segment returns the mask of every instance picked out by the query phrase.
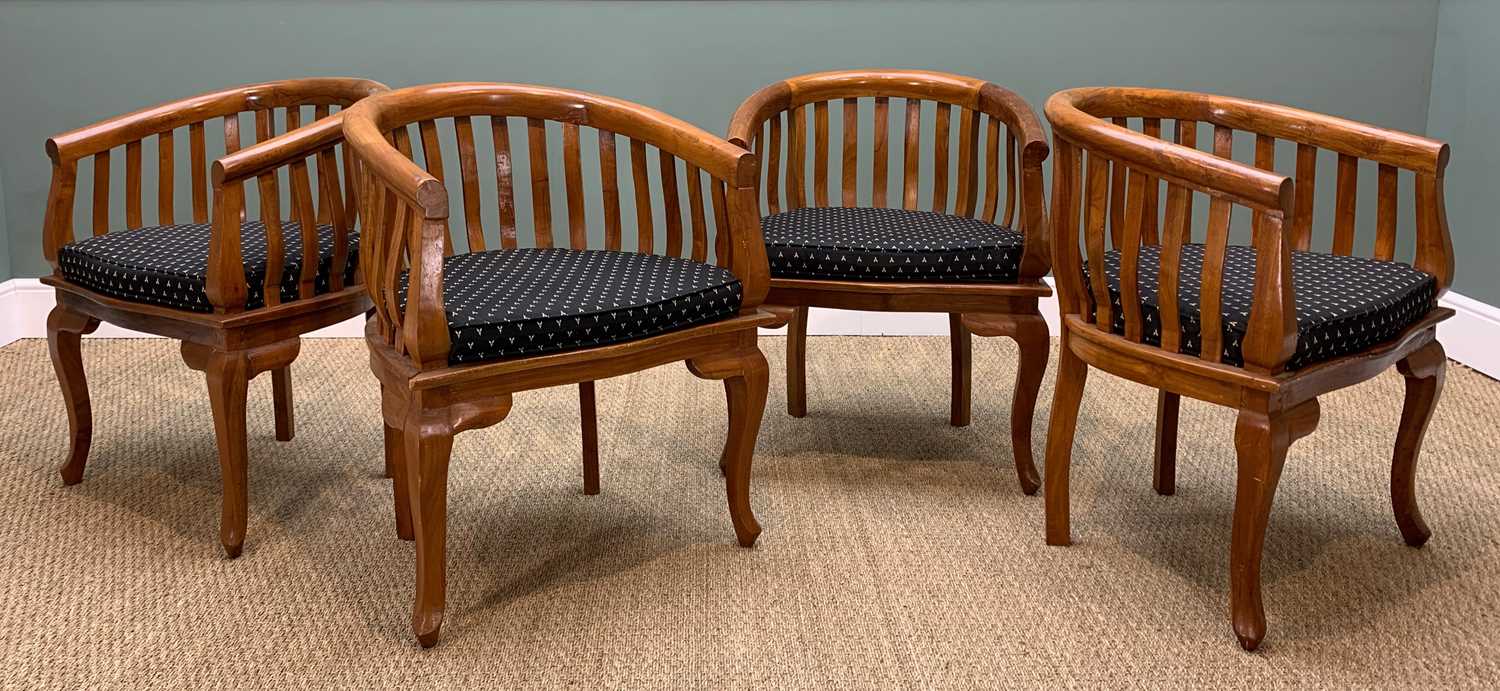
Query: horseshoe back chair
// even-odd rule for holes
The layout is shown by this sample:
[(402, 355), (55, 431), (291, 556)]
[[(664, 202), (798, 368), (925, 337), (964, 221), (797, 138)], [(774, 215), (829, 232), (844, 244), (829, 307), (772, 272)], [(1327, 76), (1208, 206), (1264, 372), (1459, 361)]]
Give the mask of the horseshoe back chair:
[[(381, 383), (387, 455), (395, 458), (397, 534), (416, 541), (417, 570), (412, 629), (423, 647), (437, 643), (445, 602), (446, 479), (454, 434), (502, 422), (517, 391), (571, 383), (581, 384), (587, 492), (597, 492), (597, 438), (593, 436), (593, 381), (682, 360), (696, 376), (725, 381), (730, 430), (721, 459), (730, 512), (739, 545), (751, 547), (760, 531), (749, 504), (750, 463), (767, 390), (767, 365), (756, 344), (756, 328), (775, 319), (757, 309), (767, 289), (767, 268), (754, 202), (756, 157), (669, 115), (628, 102), (582, 92), (518, 84), (453, 83), (407, 88), (367, 99), (348, 112), (343, 128), (361, 169), (365, 227), (360, 255), (376, 316), (366, 326), (372, 369)], [(474, 130), (490, 130), (495, 168), (500, 249), (486, 250)], [(597, 134), (603, 250), (592, 249), (583, 168), (585, 129)], [(548, 130), (561, 135), (568, 249), (554, 244)], [(623, 217), (616, 150), (618, 136), (627, 138), (634, 207), (634, 251), (623, 251), (629, 221)], [(534, 247), (519, 247), (513, 178), (528, 168)], [(461, 184), (464, 232), (451, 231), (447, 180)], [(527, 166), (512, 166), (511, 124), (524, 126)], [(441, 140), (456, 139), (457, 171), (445, 166)], [(708, 262), (710, 222), (714, 230), (716, 267)], [(664, 201), (662, 218), (653, 216), (653, 197)], [(648, 146), (654, 148), (655, 176), (648, 171)], [(686, 222), (680, 198), (684, 187), (689, 204)]]
[[(810, 307), (907, 312), (948, 312), (952, 362), (951, 425), (970, 424), (971, 380), (971, 335), (1011, 337), (1019, 344), (1020, 358), (1012, 406), (1011, 432), (1016, 469), (1023, 492), (1032, 494), (1040, 487), (1031, 452), (1032, 419), (1050, 348), (1047, 325), (1038, 310), (1038, 299), (1052, 294), (1042, 278), (1049, 270), (1042, 170), (1049, 149), (1036, 114), (1019, 96), (997, 85), (958, 75), (912, 70), (858, 70), (804, 75), (771, 84), (748, 98), (732, 117), (729, 140), (760, 154), (765, 162), (763, 224), (772, 276), (767, 303), (787, 329), (787, 411), (794, 417), (806, 416), (806, 336)], [(867, 195), (860, 192), (861, 107), (872, 109), (872, 169)], [(904, 116), (893, 123), (902, 148), (900, 188), (893, 186), (892, 99), (904, 101)], [(831, 102), (839, 102), (842, 121), (841, 154), (830, 148), (829, 116)], [(830, 159), (840, 154), (839, 207), (829, 200)], [(932, 138), (930, 183), (919, 181), (924, 137)], [(933, 102), (934, 129), (924, 135), (923, 103)], [(919, 210), (919, 198), (931, 190), (930, 212)], [(812, 158), (812, 195), (808, 195), (807, 158)], [(956, 119), (956, 155), (950, 155)]]
[[(41, 280), (55, 289), (57, 302), (48, 319), (49, 348), (69, 417), (71, 450), (60, 470), (65, 485), (81, 482), (92, 436), (92, 415), (80, 352), (80, 336), (96, 329), (100, 321), (181, 340), (185, 363), (206, 375), (222, 474), (221, 544), (230, 558), (241, 553), (247, 518), (246, 392), (249, 379), (268, 370), (273, 376), (276, 439), (289, 441), (293, 434), (290, 364), (298, 352), (300, 335), (363, 313), (370, 306), (357, 282), (352, 187), (343, 185), (339, 176), (340, 109), (386, 87), (369, 79), (311, 78), (241, 86), (156, 106), (55, 136), (46, 142), (54, 170), (43, 229), (43, 251), (54, 272)], [(75, 241), (73, 216), (80, 160), (91, 159), (92, 237)], [(143, 141), (153, 138), (157, 162), (155, 225), (146, 226), (142, 215)], [(111, 152), (124, 147), (124, 229), (111, 220)], [(245, 185), (256, 180), (260, 204), (259, 220), (245, 220)], [(222, 131), (226, 155), (209, 166), (208, 131)], [(241, 114), (252, 113), (256, 145), (241, 149)], [(287, 169), (292, 218), (283, 223), (279, 175)], [(191, 223), (177, 223), (178, 214), (182, 182), (191, 205)], [(176, 135), (186, 129), (188, 156), (177, 156)], [(287, 134), (274, 138), (278, 109)], [(191, 173), (176, 175), (184, 163)], [(306, 113), (316, 118), (303, 126)]]
[[(1369, 379), (1394, 364), (1406, 380), (1406, 396), (1391, 468), (1391, 497), (1398, 526), (1407, 544), (1420, 547), (1431, 536), (1415, 500), (1415, 469), (1420, 445), (1443, 383), (1446, 359), (1434, 327), (1454, 313), (1436, 303), (1453, 279), (1453, 256), (1443, 203), (1443, 176), (1450, 149), (1442, 142), (1288, 107), (1229, 97), (1141, 88), (1085, 88), (1059, 92), (1045, 106), (1054, 133), (1053, 246), (1063, 323), (1062, 349), (1047, 448), (1046, 542), (1069, 545), (1069, 460), (1084, 383), (1089, 366), (1159, 388), (1154, 486), (1163, 495), (1174, 493), (1178, 404), (1184, 395), (1236, 409), (1237, 485), (1230, 546), (1230, 597), (1233, 628), (1243, 648), (1256, 649), (1266, 632), (1259, 566), (1274, 492), (1290, 445), (1316, 428), (1319, 395)], [(1315, 183), (1320, 148), (1338, 154), (1331, 241), (1314, 244)], [(1378, 176), (1373, 249), (1356, 251), (1356, 189), (1361, 159), (1372, 161)], [(1397, 263), (1398, 177), (1414, 177), (1415, 238), (1405, 242), (1413, 263)], [(1228, 244), (1233, 207), (1249, 210), (1251, 246)], [(1254, 133), (1254, 166), (1232, 160), (1234, 131)], [(1295, 176), (1276, 173), (1276, 140), (1296, 143)], [(1198, 192), (1209, 198), (1206, 234), (1194, 234), (1192, 202)], [(1198, 123), (1212, 124), (1212, 154), (1196, 148)], [(1161, 138), (1163, 119), (1176, 121), (1171, 141)], [(1158, 220), (1158, 194), (1165, 182), (1165, 217)]]

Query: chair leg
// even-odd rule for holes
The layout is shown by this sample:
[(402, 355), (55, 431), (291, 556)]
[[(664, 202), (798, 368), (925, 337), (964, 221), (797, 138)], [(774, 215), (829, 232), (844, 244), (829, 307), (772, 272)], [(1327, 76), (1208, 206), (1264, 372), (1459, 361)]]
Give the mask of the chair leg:
[(283, 442), (292, 440), (295, 432), (291, 373), (289, 365), (272, 370), (272, 376), (275, 428), (275, 439)]
[(579, 382), (584, 490), (584, 495), (597, 495), (600, 490), (598, 436), (595, 381)]
[(405, 451), (403, 429), (384, 424), (384, 447), (387, 477), (392, 480), (392, 485), (396, 532), (399, 539), (410, 541), (414, 540), (406, 474), (406, 466), (403, 459)]
[(1432, 535), (1422, 516), (1416, 498), (1416, 471), (1421, 446), (1429, 423), (1444, 384), (1447, 359), (1443, 348), (1437, 341), (1433, 341), (1397, 363), (1398, 370), (1405, 378), (1405, 399), (1393, 457), (1391, 476), (1391, 499), (1397, 523), (1404, 540), (1410, 546), (1421, 547)]
[(951, 365), (951, 388), (950, 425), (957, 427), (968, 426), (971, 422), (972, 382), (972, 340), (970, 332), (963, 324), (962, 313), (949, 313)]
[(805, 306), (793, 307), (792, 316), (788, 323), (787, 340), (786, 384), (787, 392), (787, 408), (789, 415), (799, 418), (807, 416), (806, 391), (806, 349), (807, 325), (809, 308)]
[(434, 646), (439, 638), (445, 607), (445, 564), (447, 476), (454, 432), (444, 415), (414, 411), (408, 415), (402, 435), (404, 444), (403, 465), (416, 544), (416, 590), (411, 622), (413, 632), (423, 648)]
[(1017, 475), (1023, 492), (1028, 495), (1034, 495), (1042, 485), (1033, 459), (1032, 444), (1032, 431), (1036, 405), (1050, 352), (1050, 337), (1045, 319), (1038, 314), (1014, 315), (1015, 331), (1013, 337), (1019, 346), (1019, 358), (1011, 411), (1011, 437)]
[(248, 359), (242, 353), (217, 351), (210, 358), (205, 370), (221, 467), (222, 486), (220, 538), (225, 552), (231, 559), (240, 555), (245, 536), (248, 510), (248, 489), (246, 423), (246, 402), (249, 377)]
[(1271, 506), (1288, 449), (1293, 441), (1310, 433), (1316, 426), (1320, 410), (1315, 398), (1288, 410), (1272, 411), (1241, 409), (1236, 426), (1237, 482), (1230, 550), (1230, 593), (1232, 626), (1244, 650), (1255, 650), (1265, 635), (1266, 625), (1262, 601), (1260, 570), (1262, 553)]
[(1179, 394), (1158, 390), (1158, 399), (1154, 451), (1153, 486), (1158, 495), (1169, 496), (1175, 494), (1175, 479), (1180, 399)]
[(769, 372), (764, 356), (755, 346), (752, 333), (747, 340), (748, 345), (735, 354), (690, 359), (687, 364), (690, 371), (702, 378), (724, 380), (729, 412), (729, 431), (721, 458), (721, 468), (725, 476), (728, 504), (738, 543), (744, 547), (752, 547), (761, 531), (749, 501), (749, 490), (753, 453), (767, 397)]
[(1065, 546), (1070, 544), (1069, 487), (1069, 469), (1076, 425), (1088, 371), (1087, 365), (1070, 349), (1069, 336), (1064, 329), (1060, 346), (1059, 367), (1052, 405), (1046, 452), (1045, 503), (1046, 542), (1050, 545)]
[(99, 323), (97, 319), (72, 311), (60, 305), (51, 310), (47, 321), (49, 351), (68, 415), (70, 448), (68, 458), (57, 468), (65, 485), (78, 484), (82, 479), (92, 439), (92, 421), (91, 404), (81, 357), (81, 336), (97, 329)]

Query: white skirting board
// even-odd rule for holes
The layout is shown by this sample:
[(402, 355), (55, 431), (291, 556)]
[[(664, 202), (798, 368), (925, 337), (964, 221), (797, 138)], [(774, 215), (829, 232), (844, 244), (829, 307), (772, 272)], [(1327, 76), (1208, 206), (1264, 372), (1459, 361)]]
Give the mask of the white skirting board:
[[(1500, 308), (1450, 291), (1442, 300), (1442, 304), (1455, 310), (1457, 315), (1439, 326), (1439, 337), (1450, 358), (1500, 380)], [(809, 318), (809, 333), (817, 335), (948, 335), (948, 321), (944, 314), (870, 312), (814, 309)], [(0, 282), (0, 347), (22, 338), (45, 338), (47, 314), (54, 305), (53, 290), (35, 278), (20, 278)], [(360, 320), (352, 319), (312, 333), (307, 337), (359, 337), (364, 334)], [(114, 338), (155, 337), (115, 326), (105, 323), (91, 337)], [(1053, 334), (1058, 332), (1056, 298), (1042, 300), (1041, 309)], [(763, 331), (768, 334), (785, 333), (783, 329)]]

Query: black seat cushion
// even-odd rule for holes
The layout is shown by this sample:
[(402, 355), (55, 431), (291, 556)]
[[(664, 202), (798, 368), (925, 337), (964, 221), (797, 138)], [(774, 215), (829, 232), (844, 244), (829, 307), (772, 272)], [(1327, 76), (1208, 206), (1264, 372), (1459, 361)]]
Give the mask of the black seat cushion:
[[(444, 260), (443, 289), (451, 342), (449, 362), (455, 364), (584, 348), (634, 340), (734, 316), (740, 309), (743, 288), (737, 278), (727, 269), (686, 259), (625, 252), (552, 248), (526, 248), (455, 255)], [(401, 276), (398, 288), (399, 302), (404, 309), (408, 276)]]
[[(1291, 370), (1364, 350), (1393, 338), (1436, 306), (1436, 278), (1402, 263), (1320, 253), (1294, 252), (1292, 258), (1298, 340), (1296, 351), (1286, 366)], [(1256, 251), (1249, 246), (1228, 246), (1223, 269), (1221, 306), (1223, 339), (1222, 363), (1243, 366), (1242, 342), (1247, 330), (1254, 289)], [(1197, 356), (1201, 351), (1200, 313), (1199, 306), (1204, 245), (1188, 244), (1182, 247), (1178, 292), (1182, 352)], [(1160, 345), (1159, 283), (1160, 247), (1152, 245), (1140, 248), (1138, 282), (1143, 320), (1143, 341), (1153, 345)], [(1104, 255), (1115, 333), (1124, 334), (1124, 317), (1121, 308), (1119, 251), (1110, 251)]]
[[(65, 279), (94, 291), (120, 299), (197, 312), (213, 311), (205, 290), (211, 230), (210, 224), (181, 224), (111, 232), (67, 245), (59, 249), (59, 266)], [(242, 224), (241, 251), (247, 285), (247, 310), (265, 306), (263, 287), (267, 255), (265, 226), (257, 220)], [(302, 248), (300, 225), (294, 222), (282, 223), (284, 264), (280, 284), (280, 298), (284, 303), (298, 298)], [(332, 226), (318, 225), (319, 263), (315, 278), (315, 293), (328, 292), (334, 242)], [(348, 241), (348, 261), (344, 279), (346, 285), (353, 280), (358, 262), (358, 232), (350, 231)]]
[(964, 282), (1017, 283), (1024, 238), (1021, 233), (976, 219), (929, 212), (889, 208), (818, 207), (792, 210), (762, 218), (762, 228), (772, 276), (782, 278), (902, 282)]

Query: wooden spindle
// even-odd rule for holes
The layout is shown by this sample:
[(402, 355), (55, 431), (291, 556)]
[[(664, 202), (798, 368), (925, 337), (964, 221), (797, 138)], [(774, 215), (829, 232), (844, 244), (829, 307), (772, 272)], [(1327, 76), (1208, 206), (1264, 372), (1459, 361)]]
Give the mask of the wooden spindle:
[(1377, 231), (1374, 258), (1383, 261), (1394, 260), (1397, 229), (1398, 169), (1394, 166), (1382, 163), (1378, 169)]
[(903, 167), (903, 209), (912, 210), (917, 209), (918, 193), (918, 183), (917, 174), (919, 162), (921, 124), (920, 123), (921, 101), (916, 99), (907, 99), (905, 109), (905, 129)]
[[(317, 196), (317, 220), (320, 225), (327, 224), (331, 221), (330, 194), (337, 196), (339, 192), (338, 186), (330, 188), (322, 183), (322, 179), (325, 174), (325, 170), (321, 157), (317, 157), (316, 173), (318, 178), (315, 189)], [(330, 107), (326, 105), (314, 105), (314, 123), (328, 117), (330, 113)], [(334, 175), (338, 174), (334, 168)]]
[(94, 155), (93, 162), (92, 228), (94, 236), (103, 235), (109, 231), (109, 208), (110, 204), (109, 193), (110, 163), (110, 150), (104, 150)]
[(158, 225), (171, 225), (175, 224), (174, 194), (175, 186), (174, 177), (175, 165), (174, 138), (171, 130), (157, 134), (158, 158)]
[(208, 197), (209, 183), (207, 171), (208, 166), (206, 150), (205, 127), (204, 122), (194, 122), (189, 125), (189, 136), (191, 167), (191, 195), (194, 223), (207, 223), (209, 210)]
[(788, 145), (786, 182), (787, 188), (787, 206), (788, 210), (806, 207), (806, 185), (805, 181), (806, 165), (806, 106), (800, 106), (787, 112), (791, 122)]
[[(766, 154), (766, 197), (770, 214), (781, 213), (779, 169), (782, 140), (782, 118), (779, 114), (770, 118), (769, 127), (769, 143)], [(701, 206), (701, 189), (697, 195)], [(694, 176), (689, 175), (689, 179), (694, 180)]]
[[(1112, 247), (1119, 250), (1124, 244), (1124, 231), (1126, 207), (1127, 177), (1129, 171), (1122, 161), (1112, 161), (1110, 203), (1110, 220), (1109, 227)], [(1128, 128), (1128, 119), (1123, 117), (1115, 117), (1110, 119), (1113, 125)]]
[(874, 142), (873, 163), (874, 169), (873, 173), (872, 206), (879, 208), (883, 208), (889, 205), (888, 192), (888, 184), (890, 157), (889, 136), (889, 97), (875, 97), (874, 106), (873, 141)]
[[(1207, 235), (1205, 240), (1203, 266), (1201, 273), (1199, 306), (1201, 347), (1200, 358), (1214, 363), (1221, 362), (1223, 349), (1222, 305), (1222, 283), (1223, 269), (1229, 233), (1232, 208), (1229, 201), (1214, 196), (1210, 201)], [(1215, 126), (1216, 151), (1221, 132), (1230, 133), (1228, 129)]]
[(1294, 250), (1306, 251), (1310, 248), (1314, 210), (1317, 157), (1317, 146), (1298, 142), (1296, 160), (1294, 208), (1291, 230)]
[(498, 218), (500, 229), (501, 248), (506, 249), (515, 249), (518, 245), (514, 199), (513, 162), (507, 119), (502, 116), (491, 116), (491, 124), (496, 173)]
[(1169, 183), (1167, 187), (1166, 204), (1166, 215), (1162, 231), (1158, 278), (1158, 298), (1161, 329), (1160, 344), (1163, 349), (1175, 353), (1180, 351), (1181, 321), (1179, 311), (1179, 277), (1182, 248), (1190, 220), (1187, 215), (1187, 203), (1191, 192), (1183, 186)]
[(728, 245), (729, 237), (728, 207), (727, 205), (725, 184), (720, 180), (710, 177), (710, 185), (711, 203), (715, 220), (715, 263), (720, 266), (732, 269), (731, 262), (731, 256)]
[(999, 119), (993, 116), (986, 116), (985, 147), (985, 199), (980, 218), (986, 222), (995, 223), (999, 222), (996, 216), (998, 211), (1000, 159), (1000, 134)]
[(1005, 144), (1006, 192), (1003, 226), (1011, 227), (1015, 219), (1015, 213), (1018, 206), (1019, 188), (1017, 176), (1018, 143), (1014, 133), (1007, 128)]
[(1358, 179), (1358, 158), (1340, 152), (1338, 160), (1335, 200), (1335, 216), (1333, 250), (1335, 254), (1346, 256), (1352, 254), (1355, 232), (1356, 198)]
[[(1174, 121), (1174, 140), (1177, 144), (1193, 149), (1197, 148), (1197, 121), (1179, 119)], [(1186, 222), (1182, 237), (1184, 243), (1193, 243), (1193, 207), (1196, 194), (1192, 189), (1187, 189), (1183, 214)]]
[[(403, 261), (407, 237), (414, 222), (414, 213), (403, 200), (396, 200), (394, 208), (386, 253), (385, 285), (383, 290), (387, 297), (387, 311), (392, 327), (392, 345), (400, 352), (405, 353), (404, 339), (400, 336), (405, 319), (398, 300), (398, 278), (404, 265)], [(411, 276), (411, 281), (421, 280), (416, 276)]]
[(579, 126), (572, 122), (564, 122), (563, 129), (565, 188), (568, 210), (570, 246), (574, 249), (587, 249), (588, 245), (581, 158), (581, 148)]
[(814, 204), (819, 207), (829, 206), (828, 197), (829, 135), (829, 125), (828, 102), (820, 101), (814, 104), (814, 152), (813, 156), (814, 176)]
[(655, 248), (650, 185), (645, 143), (637, 139), (630, 139), (631, 167), (637, 223), (637, 251), (641, 253), (653, 253)]
[(459, 163), (465, 219), (465, 232), (469, 252), (485, 251), (485, 241), (481, 213), (481, 202), (478, 179), (476, 146), (473, 134), (472, 118), (468, 116), (454, 117), (454, 129), (459, 157)]
[(320, 259), (317, 217), (306, 159), (300, 158), (292, 162), (289, 167), (291, 187), (294, 191), (293, 198), (294, 211), (297, 215), (302, 245), (302, 253), (298, 289), (298, 294), (301, 299), (308, 299), (315, 295), (315, 281)]
[(679, 192), (676, 175), (676, 159), (667, 151), (658, 149), (659, 156), (658, 164), (663, 195), (664, 228), (666, 235), (666, 255), (674, 257), (682, 256), (683, 232)]
[[(320, 215), (326, 209), (333, 231), (333, 244), (329, 282), (331, 291), (338, 291), (344, 289), (344, 278), (348, 265), (348, 244), (349, 232), (352, 225), (346, 213), (351, 210), (342, 203), (338, 172), (338, 155), (332, 147), (318, 152), (318, 176), (320, 187), (319, 199), (326, 200), (326, 205), (319, 208)], [(346, 178), (352, 180), (354, 175), (350, 173)]]
[(977, 111), (960, 108), (960, 119), (958, 170), (958, 186), (955, 213), (962, 216), (973, 216), (977, 205), (978, 179), (978, 149), (979, 115)]
[[(285, 251), (279, 194), (278, 172), (274, 169), (257, 176), (260, 204), (260, 217), (265, 233), (266, 255), (265, 273), (262, 282), (262, 290), (265, 305), (273, 306), (281, 303), (281, 282), (284, 272)], [(258, 124), (257, 133), (262, 131)]]
[[(435, 178), (446, 187), (446, 180), (445, 169), (435, 120), (427, 119), (418, 122), (418, 126), (422, 156), (428, 173)], [(444, 245), (444, 256), (451, 256), (453, 252), (451, 228), (448, 219), (442, 219), (441, 224), (443, 229)], [(298, 203), (294, 195), (293, 204)]]
[(853, 207), (857, 205), (858, 137), (858, 100), (854, 98), (845, 98), (842, 103), (843, 125), (843, 145), (841, 169), (842, 203), (844, 207)]
[(605, 250), (620, 251), (622, 242), (622, 227), (620, 198), (618, 186), (618, 173), (616, 159), (615, 133), (603, 130), (597, 130), (598, 140), (605, 235)]
[[(1216, 124), (1213, 129), (1214, 135), (1213, 147), (1215, 155), (1226, 160), (1233, 160), (1233, 132), (1232, 128), (1221, 126)], [(1229, 228), (1229, 217), (1226, 217), (1226, 222), (1225, 231), (1227, 235)]]
[(1143, 342), (1143, 324), (1138, 282), (1139, 268), (1139, 253), (1142, 241), (1144, 209), (1148, 176), (1141, 171), (1133, 168), (1128, 170), (1127, 192), (1123, 245), (1119, 247), (1121, 264), (1120, 277), (1121, 302), (1124, 315), (1126, 339), (1137, 342)]
[(948, 184), (951, 105), (939, 102), (936, 106), (936, 116), (933, 179), (933, 190), (932, 211), (939, 213), (946, 213), (948, 208)]
[[(1143, 200), (1142, 243), (1159, 246), (1159, 195), (1161, 179), (1147, 175)], [(1155, 139), (1161, 139), (1161, 122), (1159, 118), (1143, 118), (1142, 129), (1144, 134)]]
[(1085, 241), (1091, 290), (1095, 307), (1095, 324), (1103, 331), (1108, 332), (1112, 329), (1113, 307), (1109, 292), (1104, 256), (1106, 252), (1105, 235), (1109, 206), (1110, 183), (1109, 179), (1110, 161), (1097, 152), (1088, 152), (1085, 186), (1086, 207), (1085, 230)]
[(549, 248), (554, 246), (551, 223), (551, 191), (550, 186), (545, 121), (537, 118), (527, 118), (527, 135), (529, 151), (530, 173), (530, 187), (532, 199), (534, 226), (534, 246), (540, 248)]
[(707, 255), (707, 226), (702, 191), (702, 183), (699, 169), (692, 164), (685, 162), (690, 214), (692, 229), (692, 242), (691, 259), (700, 262), (706, 261)]
[(142, 163), (141, 140), (134, 140), (126, 144), (126, 214), (127, 228), (132, 229), (139, 228), (143, 225), (142, 212), (141, 184), (142, 180)]

